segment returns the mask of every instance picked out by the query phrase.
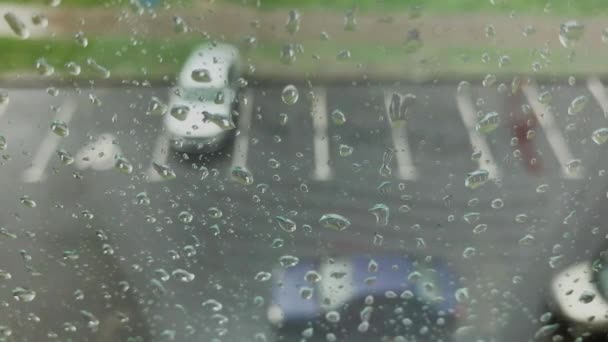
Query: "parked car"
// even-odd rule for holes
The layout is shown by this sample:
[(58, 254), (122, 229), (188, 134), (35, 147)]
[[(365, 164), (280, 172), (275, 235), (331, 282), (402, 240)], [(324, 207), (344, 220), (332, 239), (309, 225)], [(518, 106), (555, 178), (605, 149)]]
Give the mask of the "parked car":
[(273, 279), (278, 279), (272, 291), (272, 299), (268, 312), (268, 319), (275, 329), (277, 341), (293, 341), (299, 338), (308, 341), (403, 341), (414, 338), (418, 341), (445, 341), (454, 331), (457, 321), (464, 316), (464, 300), (457, 301), (455, 294), (459, 288), (457, 274), (442, 260), (425, 261), (417, 258), (391, 255), (355, 256), (333, 259), (304, 259), (292, 267), (275, 269)]
[(168, 104), (168, 113), (165, 117), (164, 125), (171, 139), (171, 146), (174, 150), (182, 152), (210, 152), (220, 149), (234, 130), (233, 113), (237, 96), (236, 82), (240, 74), (240, 62), (238, 49), (232, 45), (221, 43), (207, 43), (197, 47), (187, 59), (179, 74), (177, 81), (177, 86), (170, 90)]

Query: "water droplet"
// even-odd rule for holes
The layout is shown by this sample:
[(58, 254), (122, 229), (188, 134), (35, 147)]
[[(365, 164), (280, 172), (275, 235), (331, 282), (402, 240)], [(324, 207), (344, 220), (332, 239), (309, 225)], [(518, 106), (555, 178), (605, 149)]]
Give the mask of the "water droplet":
[(571, 174), (574, 174), (578, 172), (582, 166), (582, 161), (579, 159), (573, 159), (569, 161), (566, 164), (567, 171)]
[(88, 39), (82, 31), (78, 31), (74, 36), (74, 38), (78, 45), (79, 45), (82, 47), (87, 47), (88, 45)]
[(274, 169), (278, 169), (280, 166), (280, 164), (276, 159), (272, 158), (268, 160), (268, 164), (270, 168)]
[(131, 163), (125, 158), (121, 156), (118, 156), (116, 160), (115, 165), (114, 165), (116, 169), (123, 173), (128, 174), (132, 173), (133, 169), (133, 167)]
[(330, 311), (325, 314), (325, 318), (328, 322), (333, 323), (338, 323), (340, 320), (340, 316), (339, 312), (338, 312), (334, 310)]
[(357, 21), (355, 15), (355, 10), (349, 10), (345, 13), (344, 22), (344, 30), (349, 31), (355, 31), (357, 27)]
[(194, 69), (191, 73), (191, 78), (196, 82), (206, 83), (211, 82), (211, 75), (208, 69)]
[(222, 310), (223, 306), (220, 302), (214, 299), (208, 299), (203, 302), (202, 303), (203, 308), (208, 309), (209, 309), (213, 312), (218, 312)]
[(152, 96), (148, 105), (147, 112), (146, 110), (146, 115), (159, 116), (160, 116), (164, 115), (167, 111), (167, 105), (164, 104), (158, 97)]
[(20, 203), (30, 208), (35, 208), (36, 206), (36, 202), (28, 196), (26, 195), (27, 196), (22, 196), (20, 199)]
[(0, 135), (0, 150), (6, 150), (7, 146), (8, 146), (7, 143), (6, 138), (4, 136)]
[(549, 259), (549, 266), (554, 269), (559, 267), (562, 264), (564, 257), (563, 255), (554, 255), (556, 256), (551, 256)]
[(38, 13), (36, 13), (32, 15), (31, 19), (33, 24), (39, 26), (43, 28), (46, 28), (48, 25), (48, 19), (45, 15)]
[(549, 185), (547, 184), (542, 184), (536, 187), (536, 193), (544, 193), (548, 191), (549, 187)]
[(182, 282), (190, 282), (194, 280), (195, 276), (194, 274), (187, 271), (179, 268), (174, 270), (171, 274), (172, 276)]
[(190, 31), (190, 30), (184, 19), (179, 16), (174, 16), (173, 19), (174, 28), (174, 32), (179, 33), (186, 33)]
[(287, 268), (296, 266), (299, 262), (299, 258), (291, 255), (284, 255), (279, 258), (279, 262), (282, 267)]
[(384, 238), (383, 235), (377, 234), (378, 233), (374, 234), (373, 241), (372, 241), (375, 246), (382, 246)]
[(297, 227), (295, 222), (290, 219), (283, 216), (276, 216), (275, 219), (279, 226), (283, 231), (291, 233), (295, 231)]
[(295, 104), (298, 100), (299, 96), (299, 92), (295, 86), (290, 84), (285, 87), (282, 91), (281, 97), (283, 102), (286, 104), (291, 105)]
[(254, 276), (254, 280), (261, 282), (264, 282), (270, 280), (272, 275), (268, 272), (262, 271), (260, 272), (259, 272)]
[(342, 61), (350, 59), (352, 57), (351, 54), (350, 50), (346, 49), (339, 51), (336, 57), (338, 61), (339, 60)]
[(86, 62), (90, 69), (99, 75), (103, 78), (106, 79), (110, 78), (111, 74), (111, 73), (107, 68), (100, 65), (93, 59), (91, 58), (87, 58)]
[(309, 283), (313, 284), (318, 282), (321, 281), (322, 277), (321, 276), (317, 271), (311, 270), (309, 271), (307, 271), (304, 277), (305, 280)]
[(189, 113), (190, 109), (188, 106), (184, 105), (176, 105), (171, 107), (170, 111), (170, 115), (177, 119), (177, 120), (182, 121), (186, 120), (187, 117)]
[(592, 139), (597, 145), (601, 145), (608, 141), (608, 128), (599, 128), (592, 133)]
[(489, 179), (489, 172), (485, 170), (479, 170), (474, 171), (468, 174), (465, 180), (465, 186), (468, 188), (472, 189), (476, 189), (480, 187), (486, 183)]
[(526, 214), (518, 214), (517, 216), (516, 214), (515, 221), (518, 223), (525, 223), (527, 221), (528, 217), (528, 215)]
[(98, 329), (100, 322), (98, 318), (93, 314), (90, 312), (85, 310), (81, 310), (80, 312), (82, 316), (85, 321), (87, 327), (92, 330), (95, 331)]
[(22, 39), (26, 39), (29, 38), (30, 34), (29, 30), (27, 29), (25, 25), (15, 14), (11, 12), (7, 12), (4, 16), (5, 20), (11, 29), (18, 37)]
[(291, 10), (288, 12), (288, 16), (287, 21), (285, 27), (287, 31), (288, 32), (293, 35), (294, 34), (299, 31), (301, 17), (300, 13), (296, 10)]
[(488, 230), (488, 225), (486, 224), (479, 224), (474, 227), (473, 232), (475, 234), (480, 234)]
[(221, 218), (223, 215), (223, 213), (219, 208), (215, 207), (209, 207), (207, 211), (210, 217), (216, 219)]
[(539, 95), (537, 99), (541, 104), (545, 104), (545, 105), (549, 104), (552, 100), (552, 96), (550, 92), (548, 91), (544, 91)]
[(578, 41), (579, 41), (583, 34), (585, 29), (584, 25), (575, 20), (570, 20), (560, 25), (559, 40), (562, 45), (567, 48), (572, 48), (576, 46)]
[(462, 254), (463, 258), (467, 259), (471, 259), (473, 257), (477, 254), (477, 250), (473, 247), (469, 247), (465, 248)]
[(232, 179), (243, 185), (249, 185), (253, 184), (254, 181), (253, 176), (250, 172), (238, 166), (235, 166), (231, 171), (231, 173)]
[(497, 78), (495, 74), (487, 74), (482, 81), (482, 86), (485, 87), (490, 87), (496, 83)]
[(581, 95), (572, 100), (568, 108), (568, 114), (571, 115), (575, 115), (581, 112), (584, 108), (588, 101), (588, 97), (583, 95)]
[(483, 134), (487, 134), (495, 130), (498, 126), (500, 121), (499, 114), (496, 112), (489, 112), (482, 117), (476, 124), (476, 130)]
[(69, 130), (68, 125), (63, 121), (59, 120), (55, 120), (51, 123), (50, 127), (52, 131), (52, 132), (61, 137), (67, 137), (69, 134)]
[(12, 274), (10, 272), (0, 269), (0, 280), (8, 280), (12, 279)]
[(370, 212), (374, 215), (377, 224), (384, 226), (388, 225), (389, 216), (390, 212), (388, 207), (384, 204), (376, 204), (371, 208), (369, 209), (369, 213)]
[(346, 157), (351, 156), (354, 151), (354, 148), (351, 146), (344, 144), (340, 144), (339, 149), (339, 155), (342, 157)]
[(335, 125), (342, 125), (346, 122), (346, 118), (344, 113), (338, 109), (335, 109), (331, 114), (331, 116), (332, 120)]
[(36, 297), (36, 292), (32, 290), (26, 288), (20, 287), (16, 287), (12, 292), (12, 296), (16, 299), (14, 300), (25, 302), (29, 302), (33, 301)]
[(187, 223), (185, 224), (192, 222), (193, 218), (193, 215), (189, 212), (187, 211), (183, 211), (178, 214), (178, 220), (183, 223)]
[(67, 72), (71, 75), (76, 76), (80, 74), (81, 73), (81, 69), (80, 65), (75, 62), (71, 61), (69, 62), (67, 62), (64, 66)]
[(40, 75), (45, 76), (49, 76), (53, 74), (55, 70), (53, 66), (51, 66), (44, 58), (40, 58), (36, 60), (36, 69)]
[(472, 224), (478, 221), (480, 217), (480, 213), (476, 212), (470, 212), (463, 215), (463, 218), (467, 223)]
[(497, 198), (493, 200), (492, 199), (491, 206), (494, 209), (500, 209), (504, 207), (504, 201), (502, 199), (498, 198)]
[(457, 302), (461, 303), (465, 303), (468, 302), (469, 298), (469, 293), (468, 288), (464, 287), (462, 288), (460, 288), (455, 291), (454, 296)]
[(388, 110), (389, 117), (392, 127), (401, 127), (405, 125), (410, 113), (410, 110), (416, 101), (417, 97), (413, 94), (409, 93), (403, 96), (396, 93), (394, 93), (391, 98)]
[(578, 300), (582, 303), (587, 304), (593, 301), (596, 296), (596, 294), (595, 293), (588, 290), (584, 290), (580, 295)]
[(299, 293), (300, 297), (303, 299), (308, 300), (312, 298), (313, 292), (314, 292), (312, 288), (308, 287), (301, 287)]
[(137, 194), (135, 199), (135, 203), (139, 205), (143, 205), (146, 206), (150, 204), (150, 199), (147, 194), (146, 192), (141, 192)]
[(282, 46), (280, 53), (280, 60), (283, 64), (288, 65), (289, 65), (293, 64), (296, 60), (296, 54), (295, 49), (293, 44), (286, 44)]
[(392, 172), (390, 165), (392, 161), (392, 159), (394, 155), (394, 150), (390, 149), (388, 149), (383, 152), (382, 163), (379, 169), (379, 174), (383, 177), (389, 177), (391, 176)]
[(319, 222), (323, 227), (328, 228), (339, 231), (345, 230), (347, 228), (351, 225), (350, 221), (344, 217), (338, 214), (332, 214), (325, 214), (320, 218)]
[(160, 176), (164, 179), (167, 180), (175, 179), (176, 175), (174, 171), (167, 165), (162, 165), (155, 162), (153, 162), (152, 165), (153, 168), (157, 173)]
[(538, 329), (534, 335), (534, 339), (538, 339), (542, 337), (547, 337), (552, 335), (559, 329), (560, 325), (559, 323), (555, 323), (553, 324), (545, 325)]

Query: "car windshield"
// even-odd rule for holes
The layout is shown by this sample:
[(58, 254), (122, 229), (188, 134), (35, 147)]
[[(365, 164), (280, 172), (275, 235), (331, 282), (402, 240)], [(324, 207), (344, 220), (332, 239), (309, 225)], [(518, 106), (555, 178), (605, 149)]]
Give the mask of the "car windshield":
[(608, 0), (0, 0), (0, 341), (275, 342), (402, 341), (443, 342), (572, 341), (605, 340), (608, 335), (608, 271), (594, 259), (608, 242)]

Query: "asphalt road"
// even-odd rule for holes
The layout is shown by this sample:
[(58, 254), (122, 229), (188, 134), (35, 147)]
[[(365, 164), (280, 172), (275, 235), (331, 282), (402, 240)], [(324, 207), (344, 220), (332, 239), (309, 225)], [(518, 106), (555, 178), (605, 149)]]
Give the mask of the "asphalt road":
[[(402, 84), (342, 84), (309, 86), (295, 83), (301, 93), (297, 103), (289, 106), (281, 101), (282, 84), (255, 84), (241, 94), (250, 102), (241, 105), (237, 136), (216, 154), (186, 155), (168, 151), (162, 132), (162, 118), (145, 114), (151, 97), (167, 98), (167, 89), (135, 86), (99, 88), (88, 85), (53, 90), (8, 88), (10, 102), (0, 107), (1, 133), (7, 140), (0, 167), (0, 226), (6, 229), (0, 237), (0, 268), (10, 273), (12, 278), (0, 280), (0, 324), (13, 330), (8, 340), (35, 341), (57, 335), (60, 340), (108, 340), (116, 330), (123, 336), (139, 335), (146, 340), (219, 340), (223, 341), (272, 340), (266, 317), (270, 283), (253, 280), (259, 271), (273, 271), (282, 255), (310, 256), (373, 255), (395, 252), (445, 258), (462, 276), (462, 284), (472, 292), (469, 313), (460, 324), (472, 326), (480, 340), (530, 340), (539, 326), (542, 303), (553, 269), (548, 263), (550, 256), (565, 255), (556, 270), (575, 259), (583, 259), (602, 244), (605, 228), (595, 235), (591, 229), (602, 222), (601, 206), (605, 198), (606, 147), (592, 143), (592, 131), (607, 126), (600, 100), (592, 94), (582, 79), (576, 85), (541, 83), (514, 97), (498, 93), (497, 88), (474, 85), (471, 92), (457, 93), (456, 83)], [(387, 119), (385, 98), (395, 93), (417, 95), (404, 129), (395, 128)], [(475, 131), (476, 109), (499, 112), (500, 125), (486, 136)], [(340, 233), (323, 228), (317, 221), (326, 213), (339, 213), (353, 223)], [(482, 168), (490, 171), (491, 181), (476, 190), (464, 186), (467, 173)], [(244, 166), (254, 175), (254, 184), (245, 187), (229, 178), (233, 165)], [(380, 203), (391, 209), (387, 226), (377, 223), (369, 209)], [(151, 169), (152, 160), (171, 166), (177, 178), (164, 180)], [(36, 290), (36, 298), (30, 302), (16, 301), (11, 294), (17, 286)], [(577, 115), (567, 115), (568, 104), (580, 94), (589, 97), (585, 108)], [(297, 223), (297, 231), (289, 233), (279, 229), (275, 216), (287, 216)], [(114, 155), (123, 155), (134, 167), (128, 175), (114, 168)], [(58, 118), (68, 123), (69, 136), (59, 137), (48, 127)], [(163, 282), (163, 270), (170, 274), (180, 268), (196, 276), (191, 282), (180, 282), (178, 274)], [(535, 100), (545, 89), (552, 93), (551, 109)], [(56, 153), (61, 148), (74, 157), (74, 163), (65, 166)], [(213, 298), (224, 305), (217, 313), (200, 303)], [(332, 118), (336, 108), (345, 114), (346, 121), (339, 126)], [(464, 214), (478, 212), (480, 217), (475, 223), (465, 222)], [(569, 171), (565, 164), (580, 158), (582, 167)], [(340, 155), (341, 143), (353, 147), (351, 156)], [(386, 151), (394, 151), (387, 168), (381, 168)], [(95, 322), (81, 310), (94, 314), (100, 323), (96, 332)], [(270, 247), (277, 238), (285, 240), (282, 248)], [(192, 214), (192, 222), (183, 222), (183, 211)], [(372, 243), (376, 234), (384, 238), (381, 246)], [(464, 250), (473, 247), (475, 254), (464, 258)], [(537, 112), (520, 109), (529, 102)], [(472, 158), (473, 151), (483, 151), (478, 161)], [(312, 90), (316, 100), (314, 107), (307, 93)], [(527, 244), (520, 240), (528, 234), (534, 238)]]

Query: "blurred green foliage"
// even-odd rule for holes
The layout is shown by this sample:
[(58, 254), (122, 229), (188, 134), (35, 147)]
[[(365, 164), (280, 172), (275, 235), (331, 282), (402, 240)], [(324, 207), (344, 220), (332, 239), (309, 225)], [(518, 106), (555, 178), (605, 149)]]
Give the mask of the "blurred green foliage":
[(436, 12), (447, 11), (459, 11), (464, 12), (477, 11), (500, 12), (508, 13), (514, 11), (520, 14), (543, 13), (561, 15), (605, 15), (608, 11), (608, 1), (604, 0), (493, 0), (494, 4), (489, 0), (229, 0), (235, 3), (252, 6), (260, 5), (260, 9), (291, 8), (329, 8), (345, 10), (355, 7), (359, 10), (365, 11), (372, 10), (384, 11), (405, 10), (421, 7), (423, 15), (425, 10)]

